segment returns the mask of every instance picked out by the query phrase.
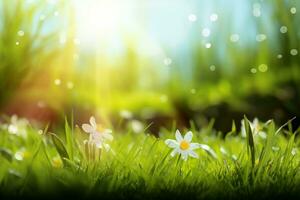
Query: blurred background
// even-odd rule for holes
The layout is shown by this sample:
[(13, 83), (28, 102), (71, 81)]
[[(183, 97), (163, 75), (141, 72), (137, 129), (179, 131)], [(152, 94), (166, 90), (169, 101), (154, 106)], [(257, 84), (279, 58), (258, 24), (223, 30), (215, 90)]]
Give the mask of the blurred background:
[[(50, 122), (53, 127), (63, 124), (65, 115), (73, 115), (76, 123), (86, 122), (90, 115), (95, 115), (102, 124), (121, 128), (129, 122), (134, 129), (141, 129), (150, 125), (150, 130), (156, 134), (160, 127), (170, 127), (176, 122), (178, 126), (189, 126), (192, 121), (198, 128), (207, 125), (211, 119), (215, 119), (215, 129), (223, 131), (230, 131), (233, 119), (239, 123), (245, 113), (250, 118), (258, 117), (262, 122), (272, 118), (278, 123), (283, 123), (294, 116), (300, 117), (300, 61), (299, 52), (300, 26), (300, 0), (210, 0), (154, 0), (150, 1), (130, 0), (69, 0), (0, 0), (0, 112), (4, 115), (15, 114), (43, 124)], [(292, 122), (299, 126), (299, 118)]]

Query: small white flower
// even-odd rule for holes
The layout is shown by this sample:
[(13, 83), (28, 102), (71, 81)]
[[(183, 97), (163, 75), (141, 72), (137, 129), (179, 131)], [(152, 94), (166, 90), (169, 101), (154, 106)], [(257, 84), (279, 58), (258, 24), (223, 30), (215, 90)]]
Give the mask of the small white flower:
[(143, 131), (144, 127), (143, 123), (137, 120), (132, 120), (131, 123), (131, 127), (134, 133), (141, 133)]
[[(258, 135), (259, 136), (263, 139), (266, 139), (267, 135), (263, 130), (262, 132), (262, 127), (260, 126), (259, 121), (256, 117), (252, 122), (249, 123), (250, 125), (251, 130), (254, 137)], [(241, 131), (242, 137), (246, 137), (246, 130), (244, 120), (242, 120), (241, 123)]]
[(96, 145), (97, 148), (102, 148), (104, 147), (107, 152), (110, 148), (109, 144), (105, 144), (107, 140), (111, 141), (113, 140), (113, 136), (111, 135), (112, 131), (109, 129), (105, 129), (100, 131), (97, 126), (95, 118), (93, 116), (91, 117), (90, 118), (90, 124), (84, 124), (83, 123), (82, 128), (85, 132), (90, 134), (89, 140), (88, 142)]
[(26, 130), (29, 123), (26, 119), (19, 119), (16, 114), (11, 117), (11, 121), (10, 123), (7, 127), (8, 132), (11, 134), (24, 137), (25, 139), (27, 136), (27, 130)]
[(171, 156), (174, 157), (177, 153), (180, 154), (181, 154), (183, 160), (187, 160), (188, 156), (190, 156), (194, 158), (198, 158), (198, 154), (193, 151), (194, 150), (199, 148), (199, 144), (197, 143), (191, 143), (193, 135), (191, 131), (187, 132), (183, 138), (179, 130), (176, 130), (175, 136), (176, 138), (176, 140), (169, 139), (165, 140), (165, 144), (169, 147), (175, 149), (171, 152)]
[(14, 155), (15, 159), (19, 161), (25, 160), (24, 159), (29, 157), (29, 155), (30, 155), (28, 151), (27, 152), (25, 148), (21, 148), (21, 149), (17, 151)]

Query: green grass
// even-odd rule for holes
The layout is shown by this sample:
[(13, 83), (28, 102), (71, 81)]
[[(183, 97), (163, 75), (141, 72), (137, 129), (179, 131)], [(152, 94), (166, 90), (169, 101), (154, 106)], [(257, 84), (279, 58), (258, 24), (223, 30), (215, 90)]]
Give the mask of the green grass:
[[(234, 129), (225, 136), (209, 127), (198, 130), (191, 128), (194, 134), (193, 142), (210, 145), (209, 152), (198, 148), (199, 159), (188, 158), (187, 162), (183, 161), (180, 156), (170, 157), (171, 149), (165, 145), (164, 140), (168, 138), (174, 138), (174, 130), (161, 129), (159, 139), (147, 133), (134, 134), (130, 129), (123, 132), (113, 132), (114, 140), (110, 144), (112, 150), (108, 152), (95, 149), (84, 144), (83, 140), (89, 136), (77, 127), (66, 124), (65, 130), (50, 133), (46, 130), (42, 131), (30, 126), (26, 126), (27, 138), (9, 133), (6, 126), (1, 124), (0, 139), (0, 199), (16, 197), (39, 197), (46, 194), (48, 198), (62, 197), (87, 198), (94, 197), (117, 198), (154, 199), (159, 197), (172, 198), (210, 199), (221, 198), (282, 198), (286, 196), (290, 199), (300, 197), (300, 179), (299, 168), (300, 164), (299, 147), (299, 140), (295, 137), (298, 131), (292, 133), (290, 122), (280, 129), (272, 122), (263, 125), (263, 129), (267, 134), (267, 139), (263, 139), (257, 135), (253, 135), (246, 122), (247, 137), (243, 138)], [(211, 155), (216, 152), (216, 157)]]

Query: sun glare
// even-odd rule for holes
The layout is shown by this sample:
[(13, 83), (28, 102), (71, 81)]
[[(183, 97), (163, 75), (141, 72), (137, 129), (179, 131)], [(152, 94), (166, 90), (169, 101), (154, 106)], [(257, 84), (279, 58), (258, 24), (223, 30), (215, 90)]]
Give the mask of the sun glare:
[(122, 13), (121, 5), (113, 1), (98, 1), (92, 0), (94, 1), (88, 1), (83, 4), (78, 2), (78, 9), (76, 9), (77, 21), (76, 20), (77, 26), (77, 33), (82, 43), (90, 45), (96, 44), (99, 42), (104, 42), (110, 40), (118, 35), (122, 25), (121, 22), (121, 11)]

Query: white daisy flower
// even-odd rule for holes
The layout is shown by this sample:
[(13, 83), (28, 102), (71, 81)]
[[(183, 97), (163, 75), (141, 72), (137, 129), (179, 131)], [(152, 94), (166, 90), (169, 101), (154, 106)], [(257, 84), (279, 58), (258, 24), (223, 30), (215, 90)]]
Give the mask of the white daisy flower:
[[(249, 122), (250, 126), (253, 136), (255, 136), (259, 135), (262, 139), (266, 139), (267, 135), (263, 130), (262, 132), (262, 127), (261, 127), (258, 119), (256, 118), (252, 121), (254, 122)], [(245, 123), (243, 119), (241, 122), (241, 131), (242, 137), (246, 137), (246, 132)]]
[(106, 143), (107, 140), (111, 141), (113, 140), (113, 136), (111, 135), (112, 131), (109, 129), (99, 130), (99, 127), (98, 127), (94, 116), (90, 117), (90, 124), (84, 124), (83, 123), (82, 128), (85, 132), (90, 134), (89, 140), (88, 142), (96, 145), (97, 148), (104, 148), (108, 151), (110, 148), (109, 144)]
[(175, 149), (171, 152), (171, 156), (174, 157), (177, 153), (181, 155), (183, 160), (187, 160), (188, 156), (190, 156), (194, 158), (198, 158), (198, 154), (193, 151), (194, 150), (200, 147), (198, 143), (191, 143), (193, 135), (191, 131), (187, 132), (183, 138), (179, 130), (176, 130), (175, 136), (176, 138), (176, 140), (169, 139), (165, 140), (165, 144), (169, 147)]

